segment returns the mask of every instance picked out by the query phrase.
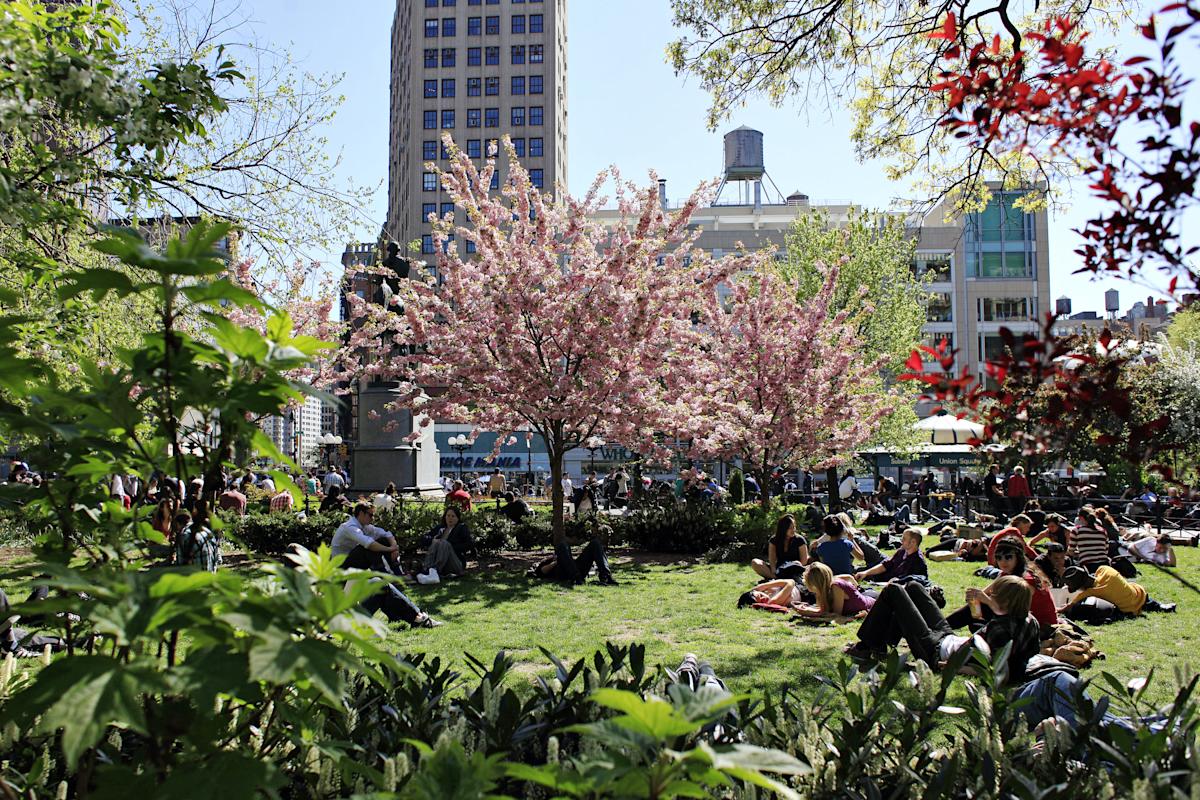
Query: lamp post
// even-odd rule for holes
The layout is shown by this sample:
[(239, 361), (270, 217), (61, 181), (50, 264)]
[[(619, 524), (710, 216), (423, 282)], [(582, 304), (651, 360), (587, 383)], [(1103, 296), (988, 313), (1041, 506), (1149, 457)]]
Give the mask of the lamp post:
[(530, 497), (534, 496), (533, 472), (532, 467), (532, 434), (528, 432), (526, 436), (527, 452), (527, 492)]
[(448, 441), (449, 446), (457, 451), (459, 455), (459, 476), (460, 482), (463, 478), (463, 454), (471, 445), (471, 441), (465, 435), (459, 434), (450, 437)]
[(590, 472), (594, 474), (595, 470), (594, 459), (596, 451), (605, 447), (606, 443), (604, 439), (598, 436), (590, 436), (585, 442), (584, 447), (589, 451), (590, 459)]

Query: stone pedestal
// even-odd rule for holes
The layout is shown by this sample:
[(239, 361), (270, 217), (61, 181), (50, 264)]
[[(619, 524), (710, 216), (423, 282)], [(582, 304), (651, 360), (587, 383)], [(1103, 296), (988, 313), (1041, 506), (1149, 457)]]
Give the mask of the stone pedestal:
[[(435, 443), (433, 424), (421, 427), (422, 415), (414, 416), (410, 410), (390, 411), (387, 406), (398, 398), (398, 389), (392, 384), (362, 384), (359, 389), (357, 427), (358, 435), (352, 456), (351, 490), (358, 492), (379, 492), (391, 481), (404, 494), (442, 494), (442, 489), (438, 481), (440, 473), (440, 457)], [(410, 442), (405, 438), (416, 429), (421, 436)]]

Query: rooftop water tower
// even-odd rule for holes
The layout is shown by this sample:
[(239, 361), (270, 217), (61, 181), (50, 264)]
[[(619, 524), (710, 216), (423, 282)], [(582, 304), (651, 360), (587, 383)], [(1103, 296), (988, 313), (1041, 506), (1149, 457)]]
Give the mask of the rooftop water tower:
[[(756, 211), (760, 211), (763, 204), (763, 178), (767, 181), (775, 195), (768, 198), (769, 202), (781, 205), (786, 204), (783, 195), (766, 172), (762, 132), (743, 126), (724, 134), (724, 172), (713, 205), (753, 205)], [(727, 186), (732, 186), (736, 193), (735, 197), (719, 203)]]
[(1115, 319), (1120, 308), (1119, 293), (1116, 289), (1111, 289), (1105, 292), (1105, 309), (1110, 319)]
[(1056, 314), (1062, 317), (1069, 317), (1072, 311), (1072, 300), (1068, 297), (1064, 296), (1056, 299)]

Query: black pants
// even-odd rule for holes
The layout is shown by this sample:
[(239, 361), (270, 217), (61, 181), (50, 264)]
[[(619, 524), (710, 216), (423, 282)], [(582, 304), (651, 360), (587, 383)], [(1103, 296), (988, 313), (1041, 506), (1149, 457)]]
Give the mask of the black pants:
[(878, 649), (906, 641), (914, 655), (933, 667), (937, 667), (941, 641), (953, 631), (924, 587), (914, 581), (902, 585), (889, 583), (883, 589), (858, 631), (858, 637), (867, 646)]
[[(403, 621), (413, 624), (422, 612), (397, 586), (388, 584), (379, 592), (363, 601), (363, 607), (371, 614), (381, 610), (390, 622)], [(397, 574), (390, 560), (383, 553), (371, 551), (359, 544), (347, 556), (342, 568), (351, 569), (365, 569), (392, 574)]]
[(599, 577), (602, 581), (611, 580), (613, 576), (609, 567), (604, 546), (600, 538), (594, 538), (583, 548), (578, 557), (572, 557), (569, 546), (565, 543), (556, 544), (553, 570), (549, 572), (548, 560), (536, 567), (535, 572), (539, 577), (550, 578), (567, 583), (582, 583), (595, 565)]

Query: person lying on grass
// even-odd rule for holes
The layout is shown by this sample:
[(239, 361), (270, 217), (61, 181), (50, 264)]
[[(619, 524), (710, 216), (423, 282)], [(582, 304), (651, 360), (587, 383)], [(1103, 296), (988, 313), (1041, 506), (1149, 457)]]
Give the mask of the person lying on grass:
[(1022, 577), (1007, 574), (995, 580), (985, 589), (969, 588), (966, 592), (967, 603), (988, 607), (994, 617), (972, 636), (960, 636), (953, 631), (924, 587), (915, 581), (904, 584), (888, 583), (861, 624), (857, 641), (846, 648), (845, 653), (856, 660), (874, 660), (882, 657), (888, 648), (905, 640), (913, 655), (935, 669), (941, 668), (960, 648), (972, 647), (988, 655), (1011, 643), (1008, 660), (1009, 676), (1014, 682), (1022, 680), (1029, 659), (1040, 652), (1040, 625), (1029, 613), (1033, 591)]
[(850, 618), (866, 611), (874, 601), (860, 592), (852, 576), (846, 575), (834, 577), (831, 570), (824, 564), (815, 563), (808, 566), (804, 574), (804, 584), (815, 600), (811, 603), (804, 602), (804, 591), (791, 579), (781, 579), (762, 583), (740, 596), (738, 602), (739, 608), (757, 604), (786, 608), (799, 615), (819, 619)]
[(1159, 536), (1149, 536), (1130, 542), (1122, 542), (1119, 550), (1135, 561), (1155, 564), (1160, 566), (1173, 567), (1177, 566), (1177, 559), (1172, 544), (1172, 540), (1169, 534), (1163, 534)]
[(1065, 585), (1070, 592), (1077, 593), (1071, 601), (1057, 610), (1070, 619), (1097, 623), (1117, 618), (1121, 615), (1137, 615), (1144, 612), (1175, 612), (1175, 603), (1161, 603), (1148, 595), (1144, 587), (1123, 577), (1114, 567), (1100, 565), (1093, 574), (1081, 565), (1067, 568), (1065, 575)]

